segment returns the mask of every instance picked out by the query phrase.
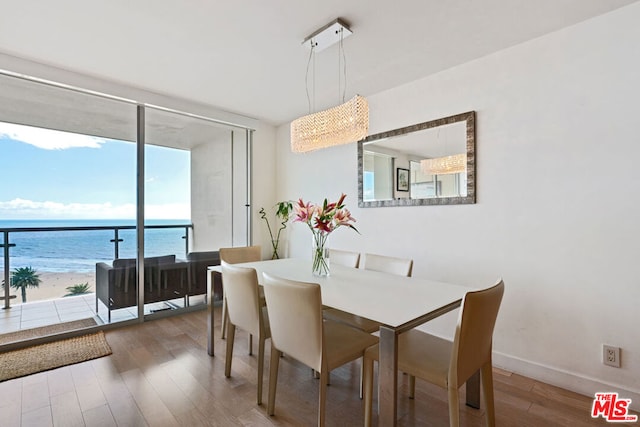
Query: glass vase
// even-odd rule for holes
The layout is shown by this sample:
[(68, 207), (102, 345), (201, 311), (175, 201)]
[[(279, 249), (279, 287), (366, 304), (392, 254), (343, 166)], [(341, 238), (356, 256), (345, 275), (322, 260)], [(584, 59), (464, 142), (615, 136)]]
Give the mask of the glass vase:
[(272, 258), (270, 259), (280, 259), (279, 249), (280, 241), (278, 240), (271, 240), (272, 244)]
[(330, 272), (330, 262), (328, 240), (329, 233), (314, 232), (312, 236), (312, 271), (313, 275), (321, 277), (329, 276)]
[(288, 257), (288, 241), (283, 239), (278, 240), (272, 240), (272, 259), (280, 259)]

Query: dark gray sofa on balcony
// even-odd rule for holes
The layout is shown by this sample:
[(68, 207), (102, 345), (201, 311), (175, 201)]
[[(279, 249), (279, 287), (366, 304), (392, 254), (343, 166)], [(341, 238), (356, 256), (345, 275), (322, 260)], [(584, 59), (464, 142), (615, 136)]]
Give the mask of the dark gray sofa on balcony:
[[(136, 289), (137, 271), (135, 258), (115, 259), (111, 265), (102, 262), (96, 264), (96, 313), (98, 313), (99, 300), (108, 308), (108, 321), (111, 322), (111, 310), (135, 306), (137, 305)], [(176, 261), (175, 254), (155, 257), (144, 258), (145, 272), (144, 304), (151, 303), (187, 297), (189, 289), (189, 263), (182, 261)]]

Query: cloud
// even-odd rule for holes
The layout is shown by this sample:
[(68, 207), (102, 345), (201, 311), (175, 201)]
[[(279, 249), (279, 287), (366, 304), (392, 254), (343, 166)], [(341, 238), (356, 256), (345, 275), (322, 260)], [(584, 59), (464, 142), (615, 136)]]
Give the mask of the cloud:
[(47, 129), (0, 122), (0, 139), (7, 138), (35, 146), (42, 149), (51, 150), (60, 150), (83, 147), (88, 148), (98, 148), (109, 140), (101, 138), (80, 134)]
[[(65, 203), (49, 201), (34, 201), (17, 198), (10, 201), (0, 202), (0, 219), (133, 219), (136, 215), (136, 207), (134, 203), (118, 205), (113, 205), (109, 202), (96, 204), (84, 203)], [(145, 218), (150, 219), (190, 219), (190, 212), (189, 205), (183, 204), (166, 204), (162, 205), (145, 205)]]

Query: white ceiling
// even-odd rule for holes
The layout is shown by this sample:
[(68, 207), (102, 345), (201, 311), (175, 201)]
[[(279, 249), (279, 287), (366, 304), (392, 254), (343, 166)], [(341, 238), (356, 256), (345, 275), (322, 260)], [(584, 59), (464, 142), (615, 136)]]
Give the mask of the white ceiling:
[[(629, 4), (638, 0), (343, 0), (326, 0), (310, 2), (289, 0), (109, 0), (97, 1), (75, 0), (0, 0), (0, 52), (160, 93), (205, 103), (224, 110), (280, 124), (308, 112), (305, 84), (308, 50), (301, 45), (302, 39), (339, 16), (349, 23), (354, 34), (344, 41), (347, 64), (347, 99), (357, 93), (368, 96), (509, 47)], [(315, 111), (338, 103), (338, 49), (335, 45), (316, 55)]]

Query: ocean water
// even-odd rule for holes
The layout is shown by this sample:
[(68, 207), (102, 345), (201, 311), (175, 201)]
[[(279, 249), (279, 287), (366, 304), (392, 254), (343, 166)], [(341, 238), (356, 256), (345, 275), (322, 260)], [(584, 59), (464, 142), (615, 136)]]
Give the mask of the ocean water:
[[(114, 239), (114, 229), (109, 230), (18, 232), (9, 232), (9, 243), (16, 245), (9, 250), (10, 269), (30, 266), (39, 272), (94, 272), (96, 262), (111, 262), (115, 255), (115, 244), (109, 241)], [(185, 227), (171, 229), (145, 229), (145, 256), (155, 256), (175, 254), (177, 258), (185, 258)], [(136, 225), (134, 220), (0, 220), (0, 232), (7, 228), (111, 226)], [(119, 230), (119, 239), (123, 240), (119, 245), (119, 258), (136, 258), (136, 229), (132, 230)], [(189, 224), (191, 220), (150, 220), (145, 225), (180, 225)], [(0, 270), (3, 270), (4, 262), (3, 248), (0, 247)], [(4, 243), (4, 234), (0, 233), (0, 245)]]

